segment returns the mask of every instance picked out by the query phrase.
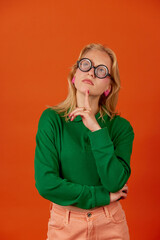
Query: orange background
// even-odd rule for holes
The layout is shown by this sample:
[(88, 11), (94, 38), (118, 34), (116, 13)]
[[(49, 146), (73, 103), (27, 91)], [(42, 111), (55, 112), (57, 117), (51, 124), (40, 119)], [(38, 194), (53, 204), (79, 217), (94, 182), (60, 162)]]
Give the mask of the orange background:
[(159, 153), (160, 123), (159, 104), (160, 68), (159, 47), (160, 39), (158, 30), (160, 25), (160, 2), (155, 0), (132, 1), (116, 0), (111, 1), (107, 0), (56, 1), (52, 0), (44, 1), (33, 1), (1, 0), (0, 5), (0, 62), (1, 116), (0, 120), (1, 126), (1, 168), (0, 178), (1, 186), (0, 195), (1, 199), (0, 210), (1, 216), (0, 221), (0, 239), (11, 240), (46, 239), (47, 227), (49, 216), (49, 201), (41, 197), (35, 188), (34, 169), (35, 138), (39, 118), (46, 105), (55, 105), (66, 98), (68, 90), (67, 77), (71, 66), (77, 59), (82, 48), (87, 44), (93, 42), (106, 44), (115, 51), (118, 59), (122, 86), (117, 107), (123, 117), (130, 121), (135, 131), (135, 137), (131, 162), (132, 173), (128, 183), (129, 191), (127, 198), (120, 201), (126, 213), (131, 239), (160, 240), (159, 225), (159, 217), (160, 213), (159, 202)]

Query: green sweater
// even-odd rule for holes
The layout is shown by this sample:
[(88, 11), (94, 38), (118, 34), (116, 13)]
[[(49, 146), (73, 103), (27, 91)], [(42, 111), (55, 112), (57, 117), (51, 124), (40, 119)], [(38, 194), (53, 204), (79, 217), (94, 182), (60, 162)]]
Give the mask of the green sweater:
[(43, 111), (40, 117), (36, 137), (36, 143), (34, 163), (35, 175), (35, 185), (40, 195), (50, 201), (63, 206), (72, 205), (84, 209), (89, 209), (110, 204), (110, 192), (117, 192), (125, 185), (131, 174), (130, 161), (132, 150), (132, 146), (134, 138), (134, 131), (129, 121), (117, 115), (111, 120), (107, 113), (104, 117), (105, 122), (102, 122), (101, 118), (98, 119), (100, 112), (95, 115), (97, 121), (101, 128), (101, 129), (91, 132), (83, 123), (81, 116), (79, 115), (72, 121), (66, 122), (64, 117), (58, 114), (55, 110), (48, 108)]

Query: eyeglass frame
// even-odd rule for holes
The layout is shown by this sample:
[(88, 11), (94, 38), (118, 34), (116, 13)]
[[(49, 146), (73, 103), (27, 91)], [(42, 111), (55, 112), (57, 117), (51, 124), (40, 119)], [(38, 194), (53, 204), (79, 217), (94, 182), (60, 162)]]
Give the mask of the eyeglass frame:
[[(109, 75), (109, 71), (108, 67), (102, 64), (101, 64), (97, 66), (96, 67), (92, 65), (92, 61), (90, 59), (86, 58), (81, 58), (81, 59), (77, 61), (77, 67), (83, 72), (89, 72), (93, 67), (94, 69), (94, 74), (97, 78), (102, 79), (106, 78), (108, 75), (113, 81), (113, 77), (112, 77), (110, 73)], [(104, 77), (98, 77), (96, 74), (96, 69), (100, 66), (102, 66), (106, 68), (108, 72), (106, 76)], [(83, 60), (85, 59), (89, 60), (90, 64), (91, 62), (91, 66), (87, 71), (81, 70), (81, 68), (79, 66), (80, 62)]]

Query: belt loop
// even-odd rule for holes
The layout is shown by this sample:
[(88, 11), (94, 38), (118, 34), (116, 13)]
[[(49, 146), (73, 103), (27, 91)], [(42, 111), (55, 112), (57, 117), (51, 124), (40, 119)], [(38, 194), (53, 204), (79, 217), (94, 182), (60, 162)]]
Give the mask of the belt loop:
[(65, 223), (68, 224), (69, 222), (70, 210), (66, 209), (66, 216)]
[(103, 206), (105, 213), (106, 217), (110, 218), (110, 216), (111, 218), (110, 213), (107, 206)]

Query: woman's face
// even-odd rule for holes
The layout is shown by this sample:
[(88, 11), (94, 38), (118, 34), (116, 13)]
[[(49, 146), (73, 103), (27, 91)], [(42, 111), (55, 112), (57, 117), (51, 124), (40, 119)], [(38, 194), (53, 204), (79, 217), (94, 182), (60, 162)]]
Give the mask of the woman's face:
[[(107, 90), (111, 90), (111, 80), (108, 76), (105, 78), (101, 79), (95, 76), (94, 73), (94, 68), (87, 72), (82, 72), (78, 67), (75, 74), (75, 87), (77, 90), (78, 91), (85, 93), (86, 90), (89, 90), (91, 96), (92, 95), (99, 96), (103, 94), (103, 92)], [(102, 64), (108, 67), (109, 73), (111, 73), (111, 65), (112, 63), (110, 58), (108, 54), (102, 51), (98, 50), (89, 50), (84, 56), (83, 54), (83, 58), (87, 58), (91, 60), (92, 63), (95, 67), (101, 64)], [(82, 80), (87, 79), (88, 79), (92, 81), (93, 85), (90, 84), (85, 81)]]

